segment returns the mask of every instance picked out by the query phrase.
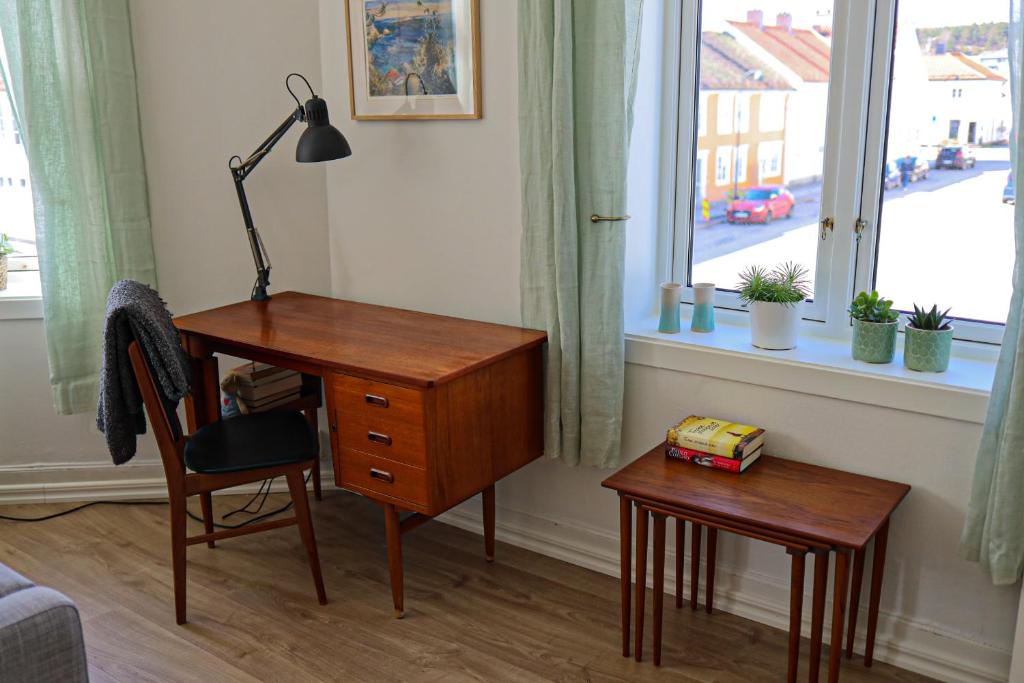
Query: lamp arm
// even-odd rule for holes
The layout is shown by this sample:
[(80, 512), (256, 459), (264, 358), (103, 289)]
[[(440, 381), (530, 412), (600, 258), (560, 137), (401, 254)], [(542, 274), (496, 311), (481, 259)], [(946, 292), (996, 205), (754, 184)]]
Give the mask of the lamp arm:
[(271, 266), (269, 257), (253, 221), (243, 182), (265, 156), (267, 156), (274, 146), (287, 132), (294, 123), (305, 120), (305, 112), (300, 105), (259, 146), (246, 160), (239, 160), (238, 165), (229, 164), (239, 202), (248, 239), (257, 273), (257, 279), (254, 285), (251, 297), (254, 300), (268, 300), (270, 296), (267, 291)]

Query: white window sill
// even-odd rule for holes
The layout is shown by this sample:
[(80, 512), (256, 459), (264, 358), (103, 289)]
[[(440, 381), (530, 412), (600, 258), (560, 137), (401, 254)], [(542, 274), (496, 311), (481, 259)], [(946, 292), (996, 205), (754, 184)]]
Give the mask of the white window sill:
[(786, 351), (768, 351), (751, 346), (748, 326), (718, 322), (713, 333), (690, 333), (688, 320), (683, 320), (681, 333), (667, 334), (657, 332), (658, 319), (648, 319), (626, 330), (626, 362), (752, 384), (932, 415), (975, 423), (983, 423), (999, 348), (956, 341), (950, 366), (946, 373), (922, 373), (905, 369), (902, 358), (903, 334), (898, 335), (896, 359), (890, 364), (871, 364), (852, 360), (850, 340), (814, 336), (814, 323), (805, 323), (796, 349)]
[(40, 282), (38, 271), (11, 271), (8, 275), (8, 284), (5, 290), (0, 291), (0, 320), (23, 319), (35, 319), (42, 318), (42, 308)]

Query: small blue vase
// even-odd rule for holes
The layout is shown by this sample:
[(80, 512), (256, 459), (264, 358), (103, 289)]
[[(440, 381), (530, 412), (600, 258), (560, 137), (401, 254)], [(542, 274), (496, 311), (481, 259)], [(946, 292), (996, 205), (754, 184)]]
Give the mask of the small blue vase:
[(714, 314), (714, 301), (715, 285), (711, 283), (695, 283), (693, 287), (694, 291), (694, 303), (691, 321), (691, 331), (695, 332), (706, 333), (714, 331), (715, 327)]
[(663, 283), (661, 286), (661, 307), (658, 331), (662, 333), (677, 333), (681, 331), (680, 320), (680, 298), (682, 285), (678, 283)]

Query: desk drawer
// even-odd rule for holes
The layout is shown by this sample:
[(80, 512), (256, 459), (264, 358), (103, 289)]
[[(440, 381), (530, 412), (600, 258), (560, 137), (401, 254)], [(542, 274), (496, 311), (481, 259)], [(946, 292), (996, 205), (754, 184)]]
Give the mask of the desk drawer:
[(337, 425), (339, 444), (343, 449), (353, 449), (417, 467), (426, 467), (426, 442), (423, 393), (417, 390), (344, 375), (335, 375), (333, 384), (335, 413), (332, 417), (333, 423)]
[(350, 485), (414, 503), (427, 507), (428, 501), (426, 471), (421, 469), (359, 451), (342, 448), (338, 460), (338, 479), (342, 486)]

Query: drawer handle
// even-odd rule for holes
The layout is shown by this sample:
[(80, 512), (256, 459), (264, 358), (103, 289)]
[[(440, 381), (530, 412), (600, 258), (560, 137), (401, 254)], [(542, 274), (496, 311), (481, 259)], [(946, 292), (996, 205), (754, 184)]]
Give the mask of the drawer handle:
[(376, 432), (369, 431), (367, 437), (370, 441), (384, 445), (389, 446), (392, 444), (392, 439), (390, 436)]
[(385, 408), (389, 407), (389, 400), (385, 397), (377, 395), (369, 394), (365, 394), (365, 402), (368, 404), (380, 407)]
[(394, 476), (389, 472), (374, 468), (370, 468), (370, 474), (371, 478), (377, 479), (389, 483), (394, 483)]

